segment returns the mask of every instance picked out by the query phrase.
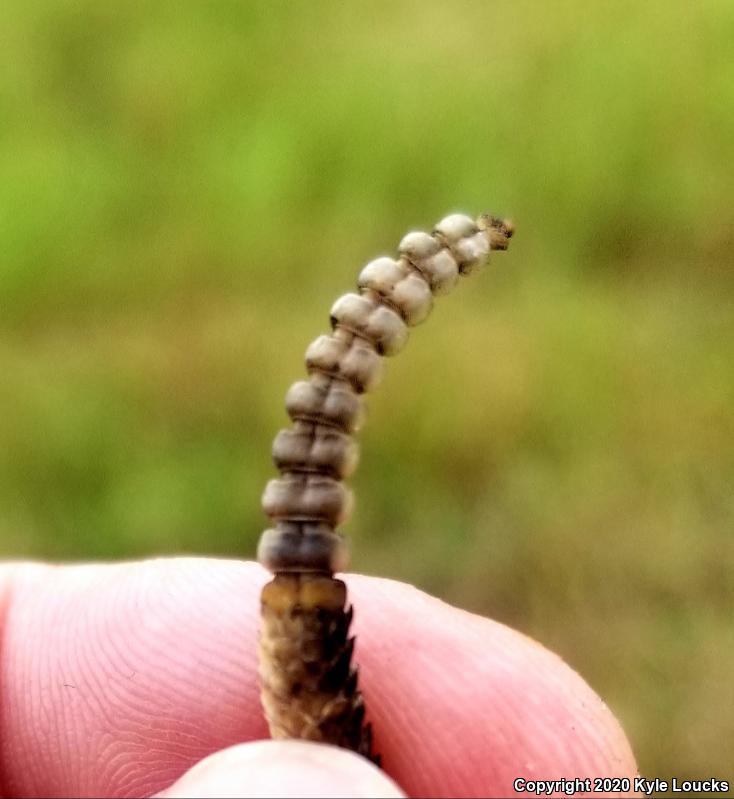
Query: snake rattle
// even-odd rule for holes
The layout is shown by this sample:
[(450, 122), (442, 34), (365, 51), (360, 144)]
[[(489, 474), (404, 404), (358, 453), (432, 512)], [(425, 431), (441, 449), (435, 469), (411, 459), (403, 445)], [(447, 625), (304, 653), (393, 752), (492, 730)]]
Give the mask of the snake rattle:
[(330, 312), (332, 332), (313, 341), (304, 356), (310, 379), (293, 383), (284, 400), (292, 425), (276, 434), (271, 453), (281, 476), (267, 483), (261, 503), (273, 526), (261, 535), (257, 559), (275, 575), (262, 591), (259, 665), (263, 704), (272, 737), (306, 739), (350, 748), (379, 764), (379, 756), (373, 753), (371, 725), (365, 722), (365, 707), (352, 657), (355, 638), (348, 636), (352, 615), (344, 582), (333, 575), (346, 569), (348, 558), (345, 541), (336, 528), (349, 517), (353, 496), (343, 483), (356, 469), (359, 450), (353, 436), (361, 424), (362, 396), (380, 381), (383, 356), (395, 355), (407, 342), (408, 328), (424, 321), (432, 309), (433, 296), (450, 292), (461, 275), (468, 275), (485, 264), (491, 250), (506, 250), (514, 229), (510, 222), (484, 213), (476, 221), (460, 213), (445, 217), (432, 232), (410, 232), (400, 241), (398, 258), (379, 257), (366, 265), (357, 279), (359, 292), (345, 294), (336, 301)]

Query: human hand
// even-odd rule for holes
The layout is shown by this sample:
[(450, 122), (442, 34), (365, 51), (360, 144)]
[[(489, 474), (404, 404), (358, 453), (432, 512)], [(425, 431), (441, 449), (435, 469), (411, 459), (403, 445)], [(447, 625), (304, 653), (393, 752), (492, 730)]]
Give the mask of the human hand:
[[(398, 790), (367, 761), (343, 750), (301, 742), (243, 743), (269, 737), (260, 704), (256, 671), (259, 592), (269, 575), (254, 563), (194, 558), (76, 566), (10, 564), (0, 567), (0, 795), (5, 796), (215, 796), (400, 796)], [(345, 578), (355, 607), (356, 661), (360, 667), (360, 684), (386, 773), (410, 796), (509, 796), (516, 778), (634, 777), (638, 772), (627, 739), (609, 710), (574, 671), (536, 642), (497, 623), (451, 607), (403, 583), (352, 575)]]

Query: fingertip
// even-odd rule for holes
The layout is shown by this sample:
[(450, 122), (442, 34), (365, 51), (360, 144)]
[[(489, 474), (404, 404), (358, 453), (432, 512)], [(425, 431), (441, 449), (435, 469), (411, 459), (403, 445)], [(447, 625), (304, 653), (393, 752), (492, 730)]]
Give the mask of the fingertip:
[(188, 797), (249, 797), (292, 797), (375, 797), (389, 799), (406, 796), (393, 781), (366, 759), (345, 749), (304, 741), (273, 741), (267, 740), (237, 745), (217, 752), (198, 763), (158, 797), (162, 799), (184, 799)]
[[(71, 567), (23, 566), (0, 575), (0, 614), (4, 583), (12, 582), (13, 596), (7, 610), (0, 691), (0, 723), (4, 724), (1, 771), (16, 795), (60, 793), (78, 795), (152, 795), (213, 751), (212, 763), (233, 743), (261, 739), (267, 734), (256, 675), (257, 597), (268, 575), (257, 565), (228, 561), (178, 559), (129, 564)], [(573, 670), (537, 643), (502, 625), (452, 607), (405, 584), (347, 574), (355, 618), (360, 683), (385, 769), (411, 796), (510, 796), (514, 777), (538, 779), (638, 775), (630, 745), (611, 711)], [(290, 785), (271, 781), (271, 794), (247, 770), (231, 794), (225, 786), (198, 789), (183, 780), (165, 795), (390, 795), (401, 794), (355, 793), (360, 783), (348, 777), (346, 786), (328, 794), (317, 776), (308, 782), (313, 766), (285, 770), (276, 763), (283, 779), (296, 774)], [(327, 749), (331, 764), (350, 754)], [(195, 767), (183, 779), (203, 778)]]
[(513, 796), (515, 778), (550, 780), (577, 777), (634, 777), (638, 773), (632, 749), (614, 714), (575, 670), (539, 643), (499, 623), (459, 610), (401, 583), (350, 576), (349, 585), (356, 606), (366, 611), (355, 619), (363, 689), (375, 733), (376, 749), (384, 756), (385, 767), (410, 795)]

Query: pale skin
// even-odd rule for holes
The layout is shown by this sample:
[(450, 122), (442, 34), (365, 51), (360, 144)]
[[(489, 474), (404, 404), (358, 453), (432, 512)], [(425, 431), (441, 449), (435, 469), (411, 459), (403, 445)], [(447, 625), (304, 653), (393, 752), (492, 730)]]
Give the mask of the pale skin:
[(629, 743), (611, 711), (574, 671), (536, 642), (493, 621), (458, 610), (402, 583), (354, 575), (345, 577), (355, 609), (356, 656), (362, 689), (387, 777), (357, 755), (315, 744), (262, 742), (269, 736), (260, 705), (256, 672), (259, 591), (270, 576), (256, 564), (191, 557), (105, 565), (61, 566), (10, 563), (0, 567), (0, 795), (5, 796), (451, 796), (511, 796), (514, 778), (634, 777), (638, 772)]

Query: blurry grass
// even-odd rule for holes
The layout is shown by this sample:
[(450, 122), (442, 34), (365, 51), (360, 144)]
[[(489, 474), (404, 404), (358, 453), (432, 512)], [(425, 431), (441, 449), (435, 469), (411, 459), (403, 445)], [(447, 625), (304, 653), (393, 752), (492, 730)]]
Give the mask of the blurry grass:
[(450, 209), (511, 213), (520, 226), (510, 254), (438, 305), (371, 400), (351, 533), (356, 570), (398, 577), (523, 629), (559, 651), (610, 702), (632, 737), (642, 772), (650, 776), (726, 776), (734, 734), (731, 613), (734, 558), (734, 311), (732, 179), (734, 148), (734, 9), (729, 3), (336, 3), (96, 4), (70, 1), (8, 4), (0, 56), (0, 543), (3, 555), (71, 559), (190, 552), (251, 556), (263, 522), (258, 495), (272, 471), (267, 450), (284, 417), (281, 396), (302, 370), (304, 346), (325, 326), (329, 304), (370, 257), (392, 251), (407, 228), (428, 226)]

